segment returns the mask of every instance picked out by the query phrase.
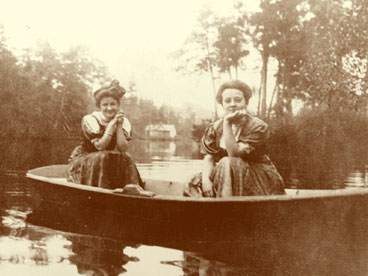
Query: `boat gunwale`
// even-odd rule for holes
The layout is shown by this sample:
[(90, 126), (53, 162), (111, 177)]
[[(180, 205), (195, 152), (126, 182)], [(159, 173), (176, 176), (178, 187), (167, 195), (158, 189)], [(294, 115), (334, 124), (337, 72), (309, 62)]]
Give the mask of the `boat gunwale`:
[[(322, 192), (320, 193), (306, 194), (298, 193), (298, 191), (310, 191), (305, 189), (306, 190), (295, 189), (295, 194), (258, 196), (235, 196), (226, 198), (196, 197), (190, 197), (171, 195), (157, 195), (150, 197), (124, 194), (108, 189), (69, 182), (64, 178), (54, 178), (32, 174), (30, 170), (26, 174), (26, 178), (57, 185), (72, 188), (78, 190), (84, 190), (86, 191), (100, 193), (128, 198), (132, 198), (152, 200), (170, 201), (177, 202), (204, 202), (208, 203), (213, 202), (213, 203), (220, 202), (218, 203), (231, 202), (252, 202), (256, 203), (278, 201), (294, 201), (323, 198), (324, 199), (340, 197), (368, 195), (368, 189), (364, 187), (357, 187), (345, 189), (333, 189), (309, 190), (316, 192)], [(288, 190), (294, 190), (293, 188)], [(169, 181), (167, 180), (161, 180), (164, 181)], [(161, 181), (156, 179), (156, 181)]]

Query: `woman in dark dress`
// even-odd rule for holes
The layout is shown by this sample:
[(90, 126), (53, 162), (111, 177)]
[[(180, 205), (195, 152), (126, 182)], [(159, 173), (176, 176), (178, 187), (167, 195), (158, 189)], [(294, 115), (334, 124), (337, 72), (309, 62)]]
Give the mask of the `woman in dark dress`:
[(121, 188), (128, 184), (137, 184), (143, 186), (142, 181), (132, 158), (127, 152), (128, 147), (128, 143), (131, 139), (131, 126), (123, 111), (120, 108), (120, 100), (125, 93), (125, 89), (119, 85), (119, 81), (113, 81), (110, 86), (101, 88), (94, 92), (95, 103), (99, 110), (87, 115), (83, 117), (81, 125), (82, 132), (80, 145), (75, 148), (69, 159), (68, 180), (72, 182), (82, 184), (110, 189)]
[(201, 151), (204, 155), (202, 172), (192, 178), (184, 191), (184, 195), (189, 196), (223, 197), (234, 196), (275, 195), (280, 195), (285, 194), (283, 180), (276, 168), (266, 154), (265, 147), (265, 143), (268, 136), (268, 125), (261, 120), (249, 114), (247, 110), (248, 101), (252, 94), (252, 92), (248, 85), (238, 80), (233, 80), (225, 83), (220, 87), (217, 96), (218, 103), (222, 104), (224, 111), (224, 116), (220, 119), (210, 124), (207, 128), (202, 138), (201, 147)]

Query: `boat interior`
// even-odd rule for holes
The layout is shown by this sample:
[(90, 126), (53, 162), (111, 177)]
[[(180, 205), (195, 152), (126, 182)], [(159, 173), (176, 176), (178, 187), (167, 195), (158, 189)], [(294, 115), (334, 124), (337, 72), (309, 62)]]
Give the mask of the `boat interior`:
[[(78, 188), (82, 189), (109, 192), (121, 192), (121, 189), (112, 190), (84, 185), (72, 183), (67, 181), (67, 165), (52, 165), (33, 169), (28, 171), (26, 175), (29, 178), (56, 184), (67, 186), (73, 186), (78, 185)], [(183, 183), (176, 181), (152, 179), (143, 179), (145, 186), (145, 190), (154, 193), (154, 195), (177, 196), (182, 196), (184, 187)]]
[[(33, 169), (28, 171), (26, 175), (29, 178), (55, 184), (73, 187), (77, 185), (79, 189), (95, 191), (107, 193), (120, 193), (122, 189), (111, 190), (98, 187), (95, 187), (68, 182), (66, 178), (67, 174), (67, 165), (52, 165)], [(179, 197), (183, 198), (183, 193), (184, 183), (177, 181), (173, 181), (162, 179), (143, 179), (145, 186), (145, 190), (152, 193), (152, 196), (157, 197)], [(368, 193), (368, 189), (362, 188), (347, 188), (343, 189), (324, 190), (298, 189), (286, 189), (286, 196), (270, 196), (273, 197), (285, 197), (289, 198), (300, 197), (310, 197), (329, 196), (349, 194), (358, 192), (359, 193)], [(201, 198), (205, 200), (209, 198)]]

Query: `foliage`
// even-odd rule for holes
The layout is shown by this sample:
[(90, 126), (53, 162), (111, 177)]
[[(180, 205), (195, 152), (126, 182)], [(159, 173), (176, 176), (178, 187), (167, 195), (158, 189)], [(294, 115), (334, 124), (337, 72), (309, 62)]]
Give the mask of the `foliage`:
[[(2, 119), (2, 123), (0, 126), (0, 133), (5, 136), (13, 136), (15, 132), (23, 132), (28, 119), (24, 111), (28, 109), (25, 101), (21, 99), (25, 96), (21, 92), (18, 98), (14, 91), (24, 87), (28, 84), (18, 72), (20, 67), (17, 64), (17, 60), (7, 48), (6, 41), (2, 27), (0, 25), (0, 95), (0, 99), (2, 103), (2, 107), (0, 110), (0, 115)], [(22, 111), (18, 114), (16, 113)]]
[(348, 1), (342, 0), (336, 1), (322, 0), (324, 1), (304, 0), (271, 1), (265, 0), (261, 2), (262, 10), (251, 18), (260, 39), (254, 36), (256, 45), (261, 45), (264, 53), (265, 45), (269, 45), (269, 54), (277, 59), (279, 66), (277, 74), (276, 87), (275, 91), (278, 92), (276, 111), (285, 112), (292, 116), (292, 100), (296, 98), (315, 108), (336, 108), (359, 111), (365, 109), (366, 97), (364, 92), (367, 88), (366, 51), (368, 40), (366, 34), (366, 28), (364, 18), (368, 18), (367, 4), (362, 0)]
[[(63, 53), (59, 53), (46, 42), (41, 43), (34, 49), (27, 49), (22, 55), (17, 57), (7, 48), (4, 34), (0, 31), (0, 98), (4, 104), (0, 112), (3, 122), (0, 126), (1, 137), (21, 137), (25, 138), (36, 137), (40, 138), (59, 137), (78, 137), (80, 133), (80, 126), (81, 118), (86, 114), (96, 109), (91, 94), (93, 85), (104, 84), (111, 79), (104, 65), (93, 57), (86, 47), (74, 47)], [(180, 116), (178, 112), (168, 106), (157, 107), (151, 100), (139, 99), (135, 94), (136, 86), (131, 82), (127, 86), (128, 94), (122, 101), (122, 106), (133, 126), (134, 136), (145, 138), (145, 127), (149, 124), (174, 124), (177, 129), (177, 133), (183, 137), (190, 136), (189, 130), (196, 115), (190, 110), (186, 111), (187, 116)]]
[[(271, 50), (274, 45), (274, 36), (278, 33), (274, 26), (276, 26), (275, 21), (276, 23), (277, 10), (275, 9), (273, 1), (266, 1), (268, 0), (260, 2), (261, 11), (250, 16), (249, 22), (252, 26), (250, 33), (253, 43), (255, 47), (261, 54), (262, 60), (261, 83), (260, 87), (259, 104), (259, 108), (258, 112), (260, 113), (261, 117), (266, 118), (266, 113), (267, 87), (268, 65), (269, 59), (271, 54)], [(244, 16), (244, 20), (246, 20), (247, 16)]]
[(107, 79), (105, 68), (92, 59), (86, 49), (79, 47), (71, 49), (67, 52), (59, 54), (47, 43), (41, 43), (35, 50), (27, 49), (21, 57), (15, 57), (7, 47), (2, 33), (0, 48), (0, 97), (3, 101), (4, 107), (0, 112), (5, 123), (0, 126), (1, 136), (6, 137), (24, 137), (75, 136), (80, 130), (80, 119), (87, 111), (88, 104), (91, 98), (88, 94), (92, 82)]
[(271, 124), (272, 133), (269, 143), (269, 147), (270, 155), (286, 181), (288, 186), (296, 185), (300, 188), (317, 188), (321, 189), (335, 187), (340, 187), (344, 185), (343, 181), (352, 170), (359, 167), (363, 167), (367, 161), (366, 152), (367, 145), (364, 141), (368, 134), (368, 119), (355, 113), (339, 112), (329, 110), (325, 111), (306, 110), (291, 120), (283, 123), (273, 121)]
[(180, 61), (177, 70), (188, 72), (209, 72), (216, 69), (216, 75), (220, 73), (227, 73), (232, 78), (231, 69), (233, 68), (237, 74), (238, 69), (242, 64), (242, 59), (250, 53), (246, 48), (247, 38), (244, 28), (243, 22), (237, 16), (227, 17), (223, 17), (215, 16), (211, 9), (205, 7), (198, 18), (197, 26), (187, 38), (182, 48), (173, 56)]
[(124, 111), (127, 115), (132, 124), (134, 133), (132, 134), (136, 137), (142, 138), (146, 138), (145, 127), (150, 124), (165, 124), (170, 122), (170, 120), (175, 121), (175, 115), (172, 114), (173, 110), (168, 110), (166, 114), (166, 107), (157, 108), (152, 100), (140, 99), (135, 96), (131, 96), (131, 97), (123, 99), (122, 106)]
[(262, 66), (260, 91), (262, 91), (261, 117), (266, 118), (267, 110), (272, 108), (272, 101), (268, 108), (265, 100), (270, 97), (267, 93), (268, 63), (271, 57), (278, 61), (278, 69), (276, 75), (276, 85), (272, 97), (276, 99), (275, 111), (277, 116), (282, 116), (286, 112), (289, 116), (293, 115), (292, 103), (295, 98), (315, 108), (334, 108), (338, 107), (346, 109), (363, 110), (365, 106), (368, 74), (366, 69), (368, 38), (366, 24), (368, 17), (367, 3), (363, 0), (321, 0), (261, 0), (259, 11), (251, 13), (246, 11), (247, 2), (239, 0), (235, 2), (233, 15), (229, 17), (222, 17), (215, 14), (208, 8), (203, 9), (197, 21), (198, 24), (176, 56), (180, 63), (177, 69), (187, 72), (210, 72), (215, 92), (215, 80), (224, 72), (232, 79), (231, 69), (237, 70), (242, 68), (243, 59), (249, 52), (250, 41), (260, 53), (262, 58), (260, 62)]
[(243, 48), (247, 41), (244, 29), (241, 23), (235, 18), (219, 18), (217, 22), (218, 39), (213, 43), (213, 47), (215, 47), (216, 55), (216, 61), (214, 64), (219, 68), (219, 72), (222, 73), (227, 72), (232, 79), (231, 68), (234, 68), (237, 80), (238, 76), (238, 70), (242, 64), (242, 58), (248, 55), (249, 51)]
[[(360, 95), (367, 87), (363, 80), (366, 78), (366, 71), (362, 76), (353, 72), (364, 67), (357, 65), (354, 70), (351, 56), (362, 58), (366, 57), (366, 48), (368, 41), (367, 37), (360, 35), (365, 33), (363, 26), (355, 16), (359, 13), (363, 18), (367, 17), (367, 11), (357, 6), (347, 6), (345, 1), (311, 1), (310, 10), (314, 16), (305, 26), (305, 30), (309, 34), (310, 42), (307, 52), (307, 57), (302, 66), (300, 71), (301, 79), (301, 85), (300, 89), (307, 95), (306, 99), (308, 103), (316, 107), (326, 106), (330, 108), (358, 109)], [(357, 87), (357, 80), (361, 84)], [(361, 0), (360, 3), (366, 5)]]
[(303, 5), (304, 0), (292, 0), (280, 1), (262, 0), (260, 4), (260, 11), (251, 15), (249, 21), (252, 26), (251, 30), (252, 40), (262, 57), (261, 87), (262, 95), (262, 103), (260, 113), (263, 118), (266, 118), (267, 108), (266, 102), (267, 96), (268, 65), (270, 57), (276, 58), (278, 65), (278, 71), (276, 75), (276, 86), (273, 93), (278, 93), (277, 102), (278, 110), (286, 111), (292, 115), (292, 107), (291, 102), (295, 95), (295, 81), (298, 75), (298, 69), (304, 57), (307, 35), (302, 31), (303, 20), (307, 12)]
[(180, 61), (176, 69), (178, 71), (193, 73), (210, 72), (216, 61), (216, 55), (215, 50), (212, 46), (216, 40), (217, 32), (215, 25), (216, 20), (212, 10), (208, 8), (203, 9), (197, 19), (197, 24), (194, 29), (185, 41), (182, 48), (174, 53), (173, 57)]
[(246, 44), (248, 40), (244, 28), (244, 24), (237, 15), (229, 17), (220, 17), (215, 15), (210, 8), (205, 7), (201, 12), (198, 18), (196, 27), (188, 37), (180, 50), (176, 51), (173, 57), (180, 63), (175, 70), (187, 73), (209, 73), (211, 77), (214, 100), (215, 119), (217, 117), (216, 102), (215, 98), (216, 92), (216, 81), (222, 73), (227, 73), (231, 80), (233, 77), (232, 71), (235, 71), (235, 78), (238, 78), (238, 70), (243, 66), (242, 59), (249, 54)]
[(192, 135), (192, 139), (197, 142), (200, 142), (203, 135), (204, 135), (206, 127), (209, 125), (210, 121), (208, 120), (202, 120), (200, 124), (193, 124), (191, 133)]

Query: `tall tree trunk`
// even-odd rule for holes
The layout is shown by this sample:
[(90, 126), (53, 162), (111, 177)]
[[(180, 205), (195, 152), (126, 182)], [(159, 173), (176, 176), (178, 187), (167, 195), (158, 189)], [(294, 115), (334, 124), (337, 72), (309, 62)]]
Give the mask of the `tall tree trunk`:
[(285, 60), (285, 64), (283, 72), (284, 76), (283, 78), (284, 96), (286, 101), (285, 103), (286, 109), (288, 113), (289, 116), (292, 116), (293, 111), (292, 108), (292, 96), (289, 90), (289, 81), (291, 73), (288, 64), (289, 64), (288, 60)]
[(230, 68), (226, 71), (228, 71), (229, 79), (232, 80), (231, 68), (230, 70)]
[(268, 66), (268, 62), (269, 56), (268, 51), (263, 51), (262, 56), (262, 99), (261, 113), (261, 117), (264, 118), (266, 117), (267, 105), (267, 101), (266, 103), (267, 97), (267, 78)]
[(261, 79), (259, 88), (258, 93), (258, 101), (257, 112), (257, 116), (260, 116), (260, 110), (262, 95), (261, 96), (262, 92), (263, 76), (264, 75), (261, 75)]
[(282, 74), (282, 68), (281, 63), (282, 62), (278, 61), (278, 69), (277, 74), (276, 81), (278, 85), (278, 93), (276, 99), (276, 103), (278, 114), (279, 115), (281, 115), (283, 108), (283, 91), (280, 87), (281, 84), (281, 86), (283, 85)]
[(215, 80), (213, 72), (213, 66), (211, 61), (209, 57), (210, 57), (210, 54), (208, 42), (208, 38), (206, 36), (206, 46), (208, 58), (208, 66), (211, 76), (212, 85), (213, 89), (214, 99), (213, 97), (214, 103), (214, 117), (215, 121), (218, 117), (217, 109), (216, 94)]
[[(289, 87), (288, 82), (289, 84), (290, 72), (290, 66), (288, 66), (289, 63), (287, 59), (282, 62), (283, 65), (281, 70), (280, 66), (279, 67), (279, 72), (281, 71), (281, 83), (282, 87), (281, 100), (280, 102), (281, 104), (283, 112), (286, 108), (287, 115), (292, 116), (293, 111), (292, 110), (292, 95), (290, 94)], [(281, 62), (278, 63), (281, 64)]]
[(267, 117), (270, 118), (270, 116), (272, 108), (273, 100), (278, 90), (278, 82), (276, 79), (276, 83), (274, 88), (273, 91), (270, 103), (268, 109), (268, 113)]

